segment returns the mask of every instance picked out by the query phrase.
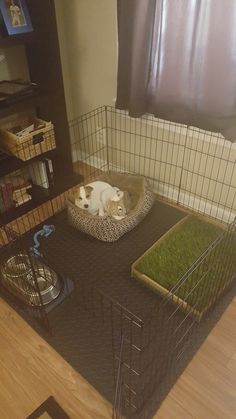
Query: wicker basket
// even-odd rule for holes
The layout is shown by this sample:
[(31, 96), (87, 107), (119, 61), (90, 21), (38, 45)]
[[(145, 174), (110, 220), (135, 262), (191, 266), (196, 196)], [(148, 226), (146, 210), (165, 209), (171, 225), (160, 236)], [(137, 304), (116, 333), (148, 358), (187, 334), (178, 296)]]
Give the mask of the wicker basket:
[[(0, 147), (4, 149), (7, 152), (15, 156), (21, 160), (26, 161), (31, 159), (36, 156), (46, 152), (55, 148), (56, 147), (54, 131), (54, 127), (51, 122), (47, 122), (37, 118), (23, 117), (13, 121), (6, 126), (0, 130)], [(11, 132), (10, 131), (12, 127), (19, 126), (28, 126), (32, 124), (34, 124), (36, 128), (33, 132), (20, 136)], [(36, 127), (39, 126), (39, 129)]]

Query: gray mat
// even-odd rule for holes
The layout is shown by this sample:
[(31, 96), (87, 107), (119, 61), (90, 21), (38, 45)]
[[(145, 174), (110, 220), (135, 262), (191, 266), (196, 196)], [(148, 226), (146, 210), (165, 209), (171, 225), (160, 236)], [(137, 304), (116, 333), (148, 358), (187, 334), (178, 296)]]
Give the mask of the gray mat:
[[(65, 211), (49, 220), (56, 226), (56, 231), (47, 239), (42, 240), (42, 251), (51, 267), (61, 274), (73, 280), (78, 286), (78, 293), (82, 284), (88, 284), (99, 289), (144, 320), (149, 314), (152, 307), (160, 301), (159, 297), (146, 288), (130, 278), (130, 268), (132, 263), (148, 248), (185, 215), (184, 213), (172, 207), (157, 201), (150, 213), (139, 226), (116, 242), (111, 244), (101, 242), (77, 231), (68, 225)], [(92, 312), (78, 308), (80, 298), (76, 298), (76, 291), (48, 315), (53, 331), (53, 337), (47, 334), (19, 307), (15, 306), (33, 327), (81, 374), (106, 398), (113, 403), (114, 397), (114, 381), (112, 355), (111, 329), (109, 321), (101, 322), (101, 316), (96, 314), (96, 309)], [(236, 290), (231, 290), (222, 300), (216, 310), (212, 311), (204, 325), (196, 332), (192, 339), (193, 343), (179, 364), (167, 374), (161, 386), (157, 389), (151, 402), (136, 416), (142, 418), (149, 418), (192, 357), (215, 323), (233, 296)], [(32, 241), (32, 234), (27, 238)]]

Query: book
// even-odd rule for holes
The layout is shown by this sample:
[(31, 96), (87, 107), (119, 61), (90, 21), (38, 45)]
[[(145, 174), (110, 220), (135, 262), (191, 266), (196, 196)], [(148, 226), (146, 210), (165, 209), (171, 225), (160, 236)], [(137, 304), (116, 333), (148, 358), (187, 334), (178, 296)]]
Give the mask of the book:
[(13, 187), (14, 190), (17, 189), (28, 187), (31, 187), (31, 184), (27, 178), (21, 174), (17, 173), (20, 171), (18, 171), (14, 174), (8, 175), (4, 177), (4, 183), (11, 183)]
[(50, 188), (49, 187), (49, 181), (46, 168), (46, 165), (44, 161), (39, 160), (31, 164), (31, 166), (29, 166), (29, 171), (30, 177), (33, 183), (34, 184), (42, 187), (46, 189)]
[(42, 161), (45, 163), (45, 166), (50, 187), (54, 186), (54, 172), (53, 167), (52, 160), (48, 158), (46, 158)]
[(3, 200), (4, 208), (6, 210), (7, 210), (13, 206), (13, 187), (11, 183), (1, 183), (0, 186), (0, 188)]
[(3, 213), (5, 210), (3, 197), (1, 188), (0, 191), (0, 213)]
[(7, 210), (8, 206), (8, 195), (7, 190), (4, 183), (2, 183), (0, 184), (0, 188), (2, 199), (3, 209), (6, 210)]
[(13, 197), (13, 186), (11, 182), (8, 182), (5, 184), (6, 186), (8, 196), (8, 200), (10, 201), (8, 201), (9, 205), (7, 209), (12, 208), (14, 206)]

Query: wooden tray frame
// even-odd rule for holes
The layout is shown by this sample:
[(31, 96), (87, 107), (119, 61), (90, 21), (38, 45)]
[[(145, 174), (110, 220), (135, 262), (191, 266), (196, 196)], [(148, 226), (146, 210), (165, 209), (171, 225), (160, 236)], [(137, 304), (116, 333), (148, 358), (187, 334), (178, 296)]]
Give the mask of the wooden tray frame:
[[(170, 301), (172, 301), (178, 305), (184, 311), (189, 312), (195, 317), (198, 322), (200, 322), (205, 314), (215, 302), (223, 292), (228, 285), (232, 282), (233, 278), (229, 281), (227, 281), (219, 294), (209, 302), (209, 304), (201, 311), (194, 308), (188, 303), (166, 288), (162, 286), (145, 274), (138, 271), (137, 266), (141, 259), (146, 255), (150, 253), (153, 249), (157, 247), (174, 231), (182, 224), (186, 222), (191, 216), (188, 212), (184, 218), (183, 218), (170, 229), (134, 262), (131, 267), (131, 277), (137, 279), (143, 283), (147, 284), (151, 288), (155, 291), (164, 296), (169, 296)], [(213, 224), (224, 231), (227, 227), (223, 224), (203, 216), (196, 215), (197, 218), (206, 222)]]

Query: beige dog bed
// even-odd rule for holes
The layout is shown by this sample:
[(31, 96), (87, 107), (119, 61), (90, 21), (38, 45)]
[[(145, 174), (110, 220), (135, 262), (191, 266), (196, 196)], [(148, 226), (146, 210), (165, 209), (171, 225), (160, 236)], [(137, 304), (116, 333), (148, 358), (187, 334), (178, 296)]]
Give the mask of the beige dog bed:
[(155, 199), (155, 195), (149, 188), (146, 179), (140, 176), (128, 174), (124, 174), (109, 172), (98, 177), (94, 180), (99, 180), (107, 182), (113, 186), (117, 186), (121, 190), (125, 190), (129, 192), (131, 200), (131, 209), (129, 213), (126, 217), (119, 221), (108, 215), (103, 217), (92, 215), (74, 205), (73, 198), (68, 201), (68, 219), (70, 224), (77, 229), (94, 237), (102, 241), (113, 242), (117, 240), (126, 233), (133, 229), (147, 215), (153, 204)]

